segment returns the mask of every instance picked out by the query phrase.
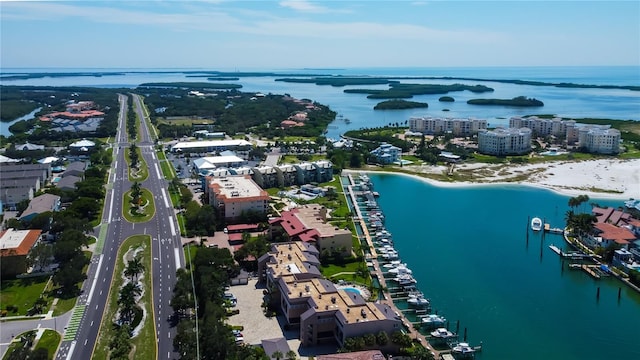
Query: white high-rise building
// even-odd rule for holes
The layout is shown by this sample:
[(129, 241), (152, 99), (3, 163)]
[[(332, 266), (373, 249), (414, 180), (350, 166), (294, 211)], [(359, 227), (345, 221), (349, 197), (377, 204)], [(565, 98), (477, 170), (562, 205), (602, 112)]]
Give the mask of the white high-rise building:
[(413, 117), (409, 119), (409, 129), (413, 132), (419, 132), (423, 134), (438, 135), (449, 133), (453, 134), (455, 136), (470, 136), (476, 134), (480, 130), (487, 128), (487, 120), (471, 119), (436, 118), (428, 117)]
[(493, 131), (483, 130), (478, 133), (478, 151), (484, 154), (500, 156), (509, 155), (518, 155), (525, 154), (531, 151), (531, 129), (527, 128), (497, 128)]

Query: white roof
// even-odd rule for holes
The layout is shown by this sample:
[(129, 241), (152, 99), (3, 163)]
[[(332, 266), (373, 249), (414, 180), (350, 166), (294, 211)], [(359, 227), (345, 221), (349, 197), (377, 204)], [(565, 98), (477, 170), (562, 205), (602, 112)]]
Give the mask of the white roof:
[(79, 141), (78, 141), (69, 145), (71, 147), (91, 147), (95, 146), (95, 143), (89, 140), (84, 139)]
[(245, 140), (204, 140), (202, 141), (179, 142), (172, 147), (174, 149), (188, 149), (195, 148), (222, 147), (245, 146), (249, 146), (252, 144)]
[(13, 162), (18, 162), (19, 160), (14, 159), (7, 157), (3, 155), (0, 155), (0, 163)]
[(57, 157), (46, 157), (44, 158), (37, 161), (37, 162), (41, 164), (47, 164), (58, 161), (60, 159)]
[(30, 230), (16, 230), (10, 227), (3, 235), (0, 239), (0, 249), (14, 249), (20, 246), (20, 245), (27, 235), (29, 234)]

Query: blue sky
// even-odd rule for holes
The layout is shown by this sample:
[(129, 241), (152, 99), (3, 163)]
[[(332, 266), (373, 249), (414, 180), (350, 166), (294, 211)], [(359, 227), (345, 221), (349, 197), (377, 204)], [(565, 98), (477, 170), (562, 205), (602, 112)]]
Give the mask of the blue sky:
[(165, 68), (253, 69), (268, 68), (339, 67), (425, 67), (640, 65), (640, 1), (359, 1), (150, 1), (45, 1), (0, 1), (0, 67)]

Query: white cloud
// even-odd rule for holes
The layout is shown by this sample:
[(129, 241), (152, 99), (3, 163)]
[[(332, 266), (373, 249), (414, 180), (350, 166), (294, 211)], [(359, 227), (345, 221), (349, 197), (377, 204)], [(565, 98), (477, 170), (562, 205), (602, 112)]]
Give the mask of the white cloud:
[(280, 6), (290, 8), (297, 11), (303, 12), (320, 13), (329, 12), (328, 8), (316, 5), (313, 4), (305, 0), (287, 0), (279, 2)]

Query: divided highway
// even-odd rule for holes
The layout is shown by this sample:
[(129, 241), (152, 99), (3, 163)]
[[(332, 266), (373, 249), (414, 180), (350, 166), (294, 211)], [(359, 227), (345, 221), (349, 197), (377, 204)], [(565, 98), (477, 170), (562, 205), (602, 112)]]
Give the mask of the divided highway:
[(152, 193), (154, 197), (156, 212), (149, 222), (134, 224), (130, 223), (123, 218), (123, 196), (131, 187), (131, 183), (128, 179), (128, 170), (124, 155), (129, 146), (126, 130), (127, 96), (119, 95), (120, 115), (113, 155), (113, 162), (109, 177), (101, 225), (95, 229), (95, 234), (98, 239), (83, 289), (83, 294), (79, 298), (70, 322), (65, 332), (61, 346), (55, 358), (61, 360), (77, 359), (81, 360), (90, 359), (92, 356), (109, 293), (119, 246), (129, 236), (140, 234), (150, 235), (152, 239), (152, 269), (145, 269), (145, 273), (152, 274), (154, 321), (156, 329), (157, 359), (179, 359), (178, 354), (173, 352), (173, 339), (176, 330), (171, 327), (168, 320), (172, 312), (170, 301), (175, 280), (175, 272), (184, 262), (180, 234), (173, 207), (169, 198), (168, 183), (163, 176), (149, 129), (146, 123), (141, 99), (137, 95), (133, 96), (135, 109), (141, 120), (141, 138), (137, 140), (137, 144), (147, 165), (149, 176), (141, 185)]

